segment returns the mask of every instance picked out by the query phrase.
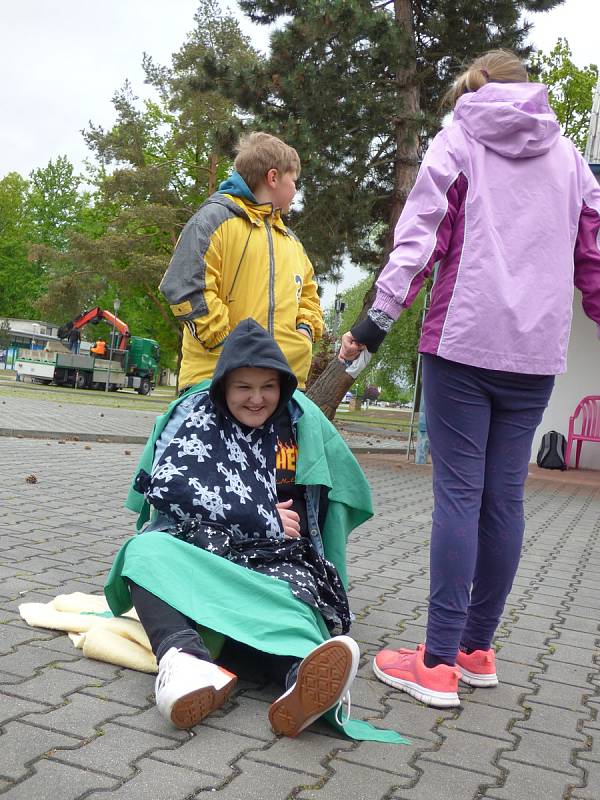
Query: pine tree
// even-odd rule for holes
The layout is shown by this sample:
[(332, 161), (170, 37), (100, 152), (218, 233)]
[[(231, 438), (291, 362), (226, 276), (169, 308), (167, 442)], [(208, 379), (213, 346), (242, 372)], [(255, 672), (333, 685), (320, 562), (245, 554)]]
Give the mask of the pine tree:
[[(526, 37), (531, 25), (521, 17), (523, 12), (548, 10), (564, 0), (339, 0), (240, 0), (240, 6), (255, 23), (283, 23), (272, 33), (270, 58), (241, 75), (213, 64), (212, 78), (228, 86), (240, 105), (255, 114), (254, 124), (273, 131), (297, 148), (303, 161), (302, 193), (303, 207), (292, 222), (320, 274), (329, 277), (339, 276), (345, 258), (378, 272), (391, 250), (393, 230), (413, 181), (422, 149), (440, 126), (440, 99), (464, 63), (486, 50), (505, 46), (527, 57)], [(331, 417), (351, 382), (339, 365), (332, 362), (310, 391), (312, 396)], [(368, 294), (364, 308), (371, 302)]]

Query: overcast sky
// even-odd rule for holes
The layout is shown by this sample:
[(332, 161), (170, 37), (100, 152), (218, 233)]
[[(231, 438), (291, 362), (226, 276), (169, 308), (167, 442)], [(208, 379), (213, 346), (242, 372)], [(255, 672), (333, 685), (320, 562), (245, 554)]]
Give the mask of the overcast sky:
[[(147, 51), (158, 63), (169, 64), (171, 54), (178, 49), (193, 26), (193, 16), (197, 7), (195, 0), (30, 0), (0, 0), (0, 177), (13, 170), (25, 175), (60, 155), (66, 155), (79, 169), (88, 154), (80, 132), (91, 120), (106, 127), (115, 120), (110, 97), (128, 78), (137, 94), (144, 96), (148, 89), (143, 85), (142, 54)], [(550, 50), (559, 35), (566, 37), (572, 49), (574, 60), (579, 66), (600, 62), (600, 46), (598, 42), (599, 0), (567, 0), (563, 5), (547, 13), (530, 15), (535, 27), (530, 40), (542, 50)], [(267, 32), (243, 20), (242, 25), (259, 49), (266, 50)], [(236, 3), (223, 0), (223, 5), (236, 10)]]

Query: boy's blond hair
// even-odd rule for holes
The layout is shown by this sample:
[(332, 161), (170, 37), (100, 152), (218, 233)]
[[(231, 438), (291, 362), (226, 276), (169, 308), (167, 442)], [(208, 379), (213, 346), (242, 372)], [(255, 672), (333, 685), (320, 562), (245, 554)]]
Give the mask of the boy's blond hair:
[(237, 154), (233, 166), (253, 192), (269, 170), (275, 168), (282, 174), (292, 171), (298, 177), (300, 173), (300, 160), (296, 150), (276, 137), (264, 132), (254, 132), (241, 137), (236, 147)]
[(464, 93), (476, 91), (489, 82), (505, 83), (522, 82), (528, 82), (528, 75), (525, 65), (517, 55), (509, 50), (499, 49), (490, 51), (475, 59), (464, 72), (460, 74), (443, 98), (443, 104), (453, 107), (457, 101)]

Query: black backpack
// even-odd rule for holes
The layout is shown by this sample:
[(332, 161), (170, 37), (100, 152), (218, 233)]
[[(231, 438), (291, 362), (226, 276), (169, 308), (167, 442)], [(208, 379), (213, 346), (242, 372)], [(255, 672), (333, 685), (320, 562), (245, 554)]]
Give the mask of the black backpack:
[(567, 470), (565, 459), (566, 439), (562, 434), (555, 431), (549, 431), (543, 435), (540, 447), (537, 456), (537, 464), (540, 468)]

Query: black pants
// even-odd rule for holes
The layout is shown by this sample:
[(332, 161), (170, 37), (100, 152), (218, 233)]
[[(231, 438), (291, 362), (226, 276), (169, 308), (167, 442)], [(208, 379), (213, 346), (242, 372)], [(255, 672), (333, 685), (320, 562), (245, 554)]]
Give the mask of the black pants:
[[(147, 634), (154, 654), (158, 662), (170, 648), (174, 647), (204, 660), (213, 661), (200, 635), (197, 631), (195, 622), (147, 590), (128, 579), (133, 604), (143, 627)], [(226, 640), (217, 663), (242, 678), (254, 681), (271, 681), (287, 689), (294, 682), (299, 660), (291, 656), (280, 656), (263, 652), (231, 639)]]

